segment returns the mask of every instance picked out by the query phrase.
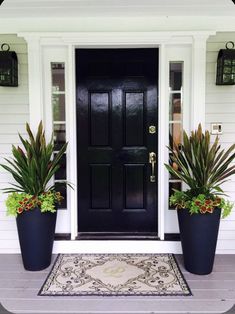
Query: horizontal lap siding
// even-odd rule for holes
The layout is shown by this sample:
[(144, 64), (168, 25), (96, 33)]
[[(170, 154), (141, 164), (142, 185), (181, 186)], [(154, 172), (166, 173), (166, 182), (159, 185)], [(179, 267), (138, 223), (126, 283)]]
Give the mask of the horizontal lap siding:
[[(235, 41), (235, 32), (230, 33), (219, 33), (215, 36), (210, 37), (207, 43), (207, 64), (206, 97), (206, 125), (207, 129), (211, 130), (211, 123), (215, 123), (217, 122), (222, 123), (223, 134), (219, 138), (223, 148), (227, 148), (235, 142), (235, 86), (219, 86), (215, 85), (216, 75), (216, 63), (219, 49), (225, 49), (225, 45), (227, 41)], [(217, 248), (219, 251), (235, 253), (235, 208), (234, 208), (231, 215), (227, 218), (221, 221), (218, 244)], [(226, 182), (223, 187), (226, 192), (229, 196), (231, 200), (235, 203), (235, 176), (233, 176), (229, 182)], [(216, 136), (212, 136), (213, 140)]]
[[(11, 50), (16, 51), (18, 59), (18, 69), (19, 87), (0, 87), (0, 163), (4, 162), (4, 158), (11, 156), (11, 144), (19, 144), (18, 132), (25, 136), (25, 122), (29, 120), (28, 80), (27, 46), (23, 38), (19, 38), (15, 35), (0, 35), (0, 43), (9, 43)], [(15, 220), (14, 218), (6, 216), (6, 210), (4, 201), (7, 196), (1, 193), (0, 198), (0, 252), (18, 252), (19, 248)], [(4, 170), (0, 169), (0, 189), (8, 186), (8, 182), (12, 181), (11, 177)]]

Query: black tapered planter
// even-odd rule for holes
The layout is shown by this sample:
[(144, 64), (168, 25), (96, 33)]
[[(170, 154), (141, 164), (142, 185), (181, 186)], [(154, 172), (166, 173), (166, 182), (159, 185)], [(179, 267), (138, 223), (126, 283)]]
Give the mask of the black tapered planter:
[(53, 245), (55, 230), (56, 218), (57, 214), (49, 212), (41, 213), (40, 208), (36, 208), (27, 212), (23, 212), (22, 214), (18, 215), (16, 219), (19, 239), (23, 262), (24, 268), (31, 271), (38, 271), (46, 268), (50, 265), (51, 261)]
[(218, 235), (219, 225), (220, 221), (221, 209), (216, 208), (212, 214), (208, 213), (204, 214), (193, 214), (191, 215), (187, 209), (177, 209), (179, 224), (181, 241), (183, 253), (185, 267), (189, 272), (200, 275), (205, 275), (211, 273), (213, 268), (216, 247)]

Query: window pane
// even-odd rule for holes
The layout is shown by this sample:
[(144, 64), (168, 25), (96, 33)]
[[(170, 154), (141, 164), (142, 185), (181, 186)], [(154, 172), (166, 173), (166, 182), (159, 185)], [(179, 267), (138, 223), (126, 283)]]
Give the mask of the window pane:
[(60, 192), (61, 194), (64, 198), (61, 203), (62, 204), (58, 204), (58, 209), (66, 209), (67, 207), (67, 191), (66, 186), (58, 184), (55, 183), (56, 191)]
[(61, 147), (65, 144), (66, 140), (65, 128), (65, 124), (55, 124), (54, 127), (54, 139), (55, 149), (56, 151), (61, 149)]
[[(55, 175), (55, 179), (58, 180), (66, 180), (66, 154), (64, 154), (61, 159), (60, 166), (60, 167), (56, 173)], [(56, 154), (55, 155), (56, 157)]]
[(173, 90), (177, 91), (181, 90), (182, 84), (182, 73), (183, 63), (181, 62), (170, 62), (170, 80), (169, 84), (172, 91)]
[[(174, 189), (177, 190), (182, 190), (182, 183), (179, 181), (175, 181), (177, 182), (169, 182), (169, 197), (174, 193)], [(172, 209), (174, 209), (170, 207), (170, 203), (169, 206), (169, 208)]]
[(174, 144), (178, 146), (182, 141), (182, 127), (181, 123), (172, 123), (174, 124), (170, 124), (169, 131), (170, 129), (169, 140), (171, 149), (172, 147), (173, 149)]
[[(179, 170), (179, 168), (177, 164), (170, 159), (172, 158), (169, 158), (169, 163), (173, 168), (175, 170)], [(178, 177), (173, 174), (169, 173), (169, 178), (172, 179), (178, 179)], [(168, 155), (170, 156), (173, 154)]]
[(170, 94), (169, 113), (170, 114), (169, 119), (171, 121), (181, 121), (181, 94), (179, 93), (173, 93), (175, 94)]
[(63, 94), (53, 94), (52, 97), (53, 115), (54, 122), (55, 121), (65, 121), (65, 95)]
[(51, 63), (52, 75), (52, 90), (53, 92), (60, 91), (65, 91), (65, 78), (64, 63)]

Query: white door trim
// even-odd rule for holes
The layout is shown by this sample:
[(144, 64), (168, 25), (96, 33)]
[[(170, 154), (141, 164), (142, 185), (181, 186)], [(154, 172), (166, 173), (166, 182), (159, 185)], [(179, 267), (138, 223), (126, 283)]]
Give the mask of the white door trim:
[[(68, 51), (68, 74), (67, 78), (68, 84), (68, 97), (70, 109), (69, 114), (69, 120), (70, 126), (68, 135), (68, 139), (70, 144), (69, 153), (70, 158), (69, 167), (69, 180), (75, 184), (75, 191), (70, 193), (71, 219), (71, 239), (74, 240), (77, 234), (77, 195), (76, 191), (77, 187), (76, 182), (77, 165), (76, 154), (76, 136), (75, 83), (75, 65), (74, 54), (75, 48), (95, 48), (114, 47), (118, 48), (123, 47), (129, 48), (140, 47), (159, 47), (159, 58), (159, 136), (158, 159), (159, 157), (158, 172), (159, 178), (158, 191), (159, 199), (158, 204), (159, 208), (158, 213), (158, 227), (160, 239), (164, 240), (164, 209), (166, 205), (166, 186), (168, 183), (164, 163), (166, 160), (166, 149), (165, 147), (167, 135), (165, 131), (166, 127), (166, 117), (167, 113), (163, 106), (166, 102), (166, 95), (164, 83), (166, 79), (165, 45), (170, 43), (173, 50), (173, 45), (190, 45), (192, 48), (192, 82), (191, 117), (190, 126), (195, 127), (199, 121), (204, 125), (205, 117), (205, 84), (206, 64), (205, 60), (206, 50), (206, 42), (209, 35), (215, 35), (214, 31), (178, 31), (174, 32), (105, 32), (73, 33), (19, 33), (18, 36), (25, 38), (28, 44), (29, 82), (29, 94), (30, 122), (34, 128), (37, 124), (44, 116), (43, 108), (46, 106), (43, 102), (42, 47), (44, 46), (57, 47), (62, 46), (66, 47)], [(121, 245), (128, 245), (126, 241)]]

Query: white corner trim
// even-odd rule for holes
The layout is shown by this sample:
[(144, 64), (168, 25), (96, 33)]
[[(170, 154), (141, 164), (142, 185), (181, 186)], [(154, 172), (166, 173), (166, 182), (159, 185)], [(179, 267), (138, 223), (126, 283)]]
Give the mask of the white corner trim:
[(158, 110), (158, 154), (157, 158), (158, 162), (158, 235), (160, 240), (164, 240), (165, 227), (165, 223), (164, 219), (166, 206), (168, 202), (166, 202), (166, 186), (168, 186), (168, 177), (166, 174), (166, 169), (164, 165), (168, 160), (166, 162), (166, 155), (167, 131), (166, 133), (167, 125), (167, 109), (165, 105), (166, 103), (166, 91), (165, 93), (166, 88), (165, 84), (166, 80), (166, 51), (165, 44), (161, 44), (159, 51), (159, 77), (158, 82), (159, 87)]
[(28, 79), (29, 89), (29, 122), (32, 130), (36, 131), (38, 123), (43, 119), (43, 104), (42, 81), (42, 62), (41, 47), (39, 38), (33, 38), (28, 44), (28, 73), (29, 81)]
[(209, 36), (208, 34), (202, 35), (198, 34), (193, 36), (192, 53), (192, 86), (191, 91), (192, 89), (191, 113), (191, 129), (196, 129), (200, 122), (204, 128), (205, 126), (205, 105), (206, 73), (206, 43)]
[(67, 136), (67, 140), (69, 144), (67, 160), (68, 164), (68, 175), (67, 180), (73, 185), (73, 189), (69, 188), (67, 189), (68, 201), (68, 207), (71, 209), (70, 212), (71, 240), (75, 240), (77, 235), (78, 215), (77, 207), (78, 209), (78, 201), (77, 194), (78, 196), (77, 173), (77, 149), (76, 126), (76, 98), (75, 94), (76, 88), (75, 75), (75, 50), (73, 45), (68, 45), (67, 80), (67, 88), (66, 86), (67, 94), (67, 115), (68, 113), (67, 124), (71, 126), (66, 128)]

